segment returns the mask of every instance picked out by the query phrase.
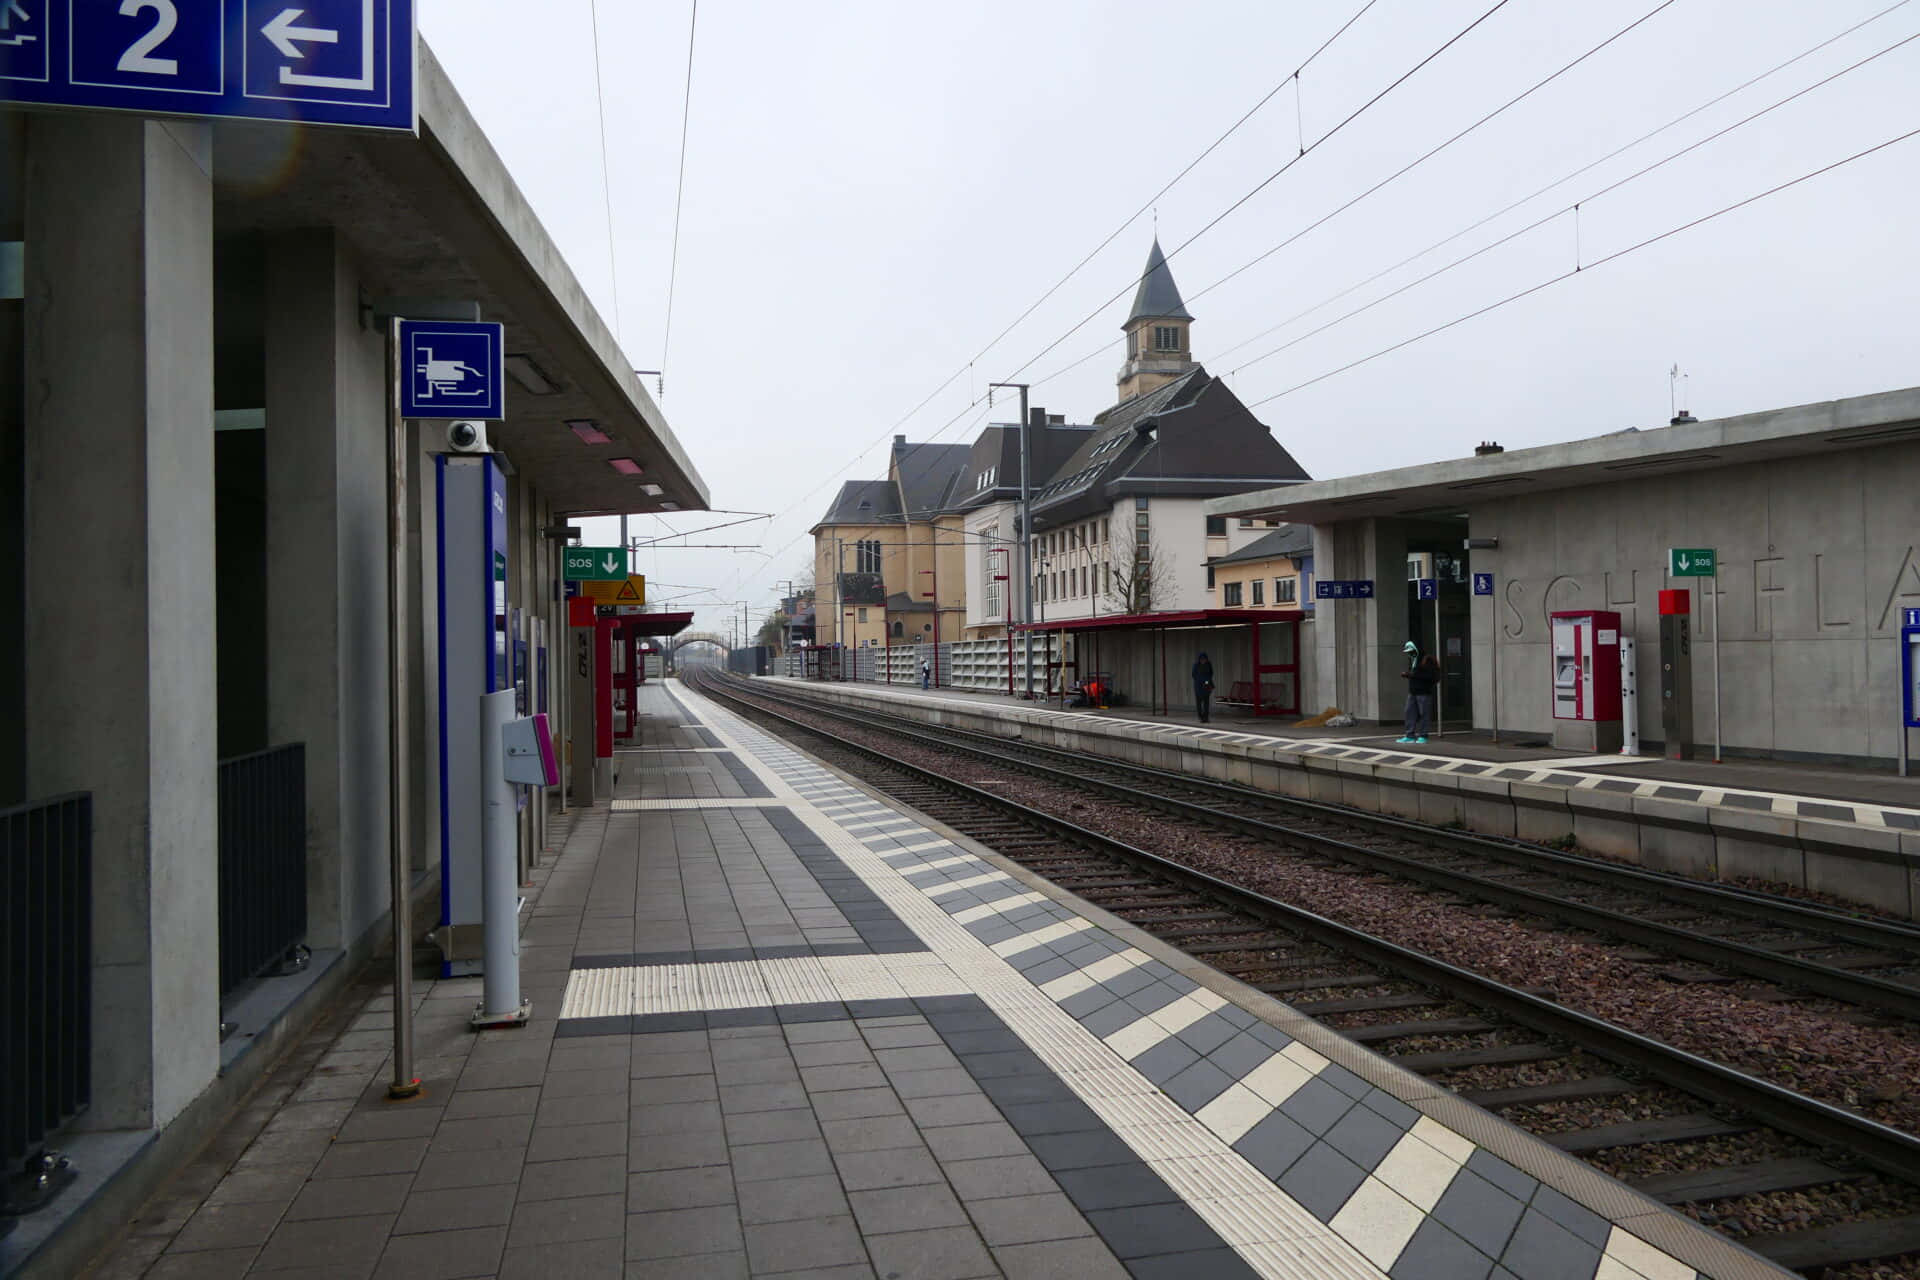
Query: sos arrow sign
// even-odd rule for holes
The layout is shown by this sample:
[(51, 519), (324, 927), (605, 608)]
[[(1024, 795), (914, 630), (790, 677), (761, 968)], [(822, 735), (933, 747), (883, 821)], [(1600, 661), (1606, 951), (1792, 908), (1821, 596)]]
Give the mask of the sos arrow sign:
[(598, 581), (625, 582), (627, 578), (625, 558), (620, 548), (608, 547), (569, 547), (564, 549), (563, 566), (563, 581)]

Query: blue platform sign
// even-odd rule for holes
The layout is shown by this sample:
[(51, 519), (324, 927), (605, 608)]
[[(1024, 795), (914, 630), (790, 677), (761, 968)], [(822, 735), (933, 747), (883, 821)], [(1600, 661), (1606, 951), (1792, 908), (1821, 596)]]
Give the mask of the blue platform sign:
[(401, 416), (411, 418), (496, 420), (504, 418), (504, 379), (503, 326), (497, 322), (423, 321), (402, 320), (399, 327), (400, 373), (402, 388)]
[(415, 19), (412, 0), (0, 0), (0, 100), (15, 103), (204, 117), (240, 118), (414, 132), (415, 128)]
[(1903, 608), (1904, 626), (1913, 627), (1920, 627), (1920, 608)]
[(1315, 599), (1374, 599), (1374, 580), (1344, 580), (1323, 579), (1315, 581)]
[(1473, 576), (1473, 594), (1477, 596), (1490, 596), (1494, 594), (1494, 574), (1475, 572)]
[(1417, 584), (1417, 599), (1422, 601), (1437, 600), (1438, 592), (1436, 578), (1421, 578), (1416, 580)]

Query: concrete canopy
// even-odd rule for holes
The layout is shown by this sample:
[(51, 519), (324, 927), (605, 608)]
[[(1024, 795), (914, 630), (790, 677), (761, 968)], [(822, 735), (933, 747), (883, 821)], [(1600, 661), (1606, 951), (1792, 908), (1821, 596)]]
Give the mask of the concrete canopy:
[[(222, 237), (331, 226), (347, 242), (365, 278), (377, 282), (383, 297), (479, 302), (481, 319), (505, 321), (506, 352), (527, 357), (557, 390), (534, 395), (508, 374), (505, 421), (489, 424), (490, 439), (564, 516), (708, 507), (708, 490), (595, 308), (424, 41), (418, 46), (419, 137), (225, 123), (215, 128), (216, 234)], [(565, 423), (590, 419), (612, 442), (588, 446)], [(644, 469), (640, 476), (621, 474), (608, 465), (613, 458), (631, 458)], [(372, 298), (361, 299), (363, 324), (373, 325)]]
[(1705, 470), (1920, 438), (1920, 387), (1642, 431), (1625, 431), (1570, 442), (1250, 492), (1211, 500), (1205, 509), (1211, 515), (1278, 517), (1297, 524), (1324, 524), (1374, 517), (1461, 518), (1475, 502), (1656, 475)]

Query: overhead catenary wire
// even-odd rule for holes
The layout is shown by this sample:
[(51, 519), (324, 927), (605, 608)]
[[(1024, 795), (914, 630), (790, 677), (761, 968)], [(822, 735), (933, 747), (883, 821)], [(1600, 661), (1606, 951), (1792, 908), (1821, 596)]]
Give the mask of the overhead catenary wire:
[(677, 280), (678, 248), (685, 181), (685, 173), (698, 6), (698, 0), (692, 0), (690, 16), (685, 81), (683, 95), (683, 111), (670, 256), (669, 284), (666, 300), (662, 350), (658, 388), (664, 399), (664, 376), (668, 368), (675, 292)]
[(1581, 269), (1570, 269), (1362, 357), (1249, 403), (1249, 409), (1277, 400), (1511, 304), (1574, 277), (1590, 275), (1597, 268), (1832, 171), (1920, 135), (1920, 129), (1913, 129), (1850, 155), (1589, 262)]
[(603, 202), (605, 211), (614, 336), (619, 341), (621, 330), (619, 276), (617, 264), (616, 239), (611, 197), (611, 184), (606, 135), (605, 102), (602, 84), (601, 59), (597, 17), (597, 0), (589, 0), (589, 8), (599, 141), (602, 172)]
[(1580, 270), (1580, 214), (1582, 206), (1652, 173), (1670, 163), (1733, 132), (1920, 39), (1920, 32), (1903, 38), (1708, 135), (1603, 186), (1569, 205), (1555, 210), (1425, 274), (1235, 366), (1230, 372), (1236, 374), (1306, 341), (1485, 254), (1569, 214), (1573, 215), (1575, 240), (1575, 270)]
[[(1135, 222), (1264, 107), (1272, 98), (1290, 84), (1379, 1), (1369, 0), (1297, 65), (1296, 69), (1276, 84), (1106, 236), (1099, 243), (978, 351), (890, 426), (885, 434), (863, 449), (782, 512), (781, 517), (813, 497), (822, 488), (857, 463), (870, 450), (881, 445), (956, 381), (970, 374), (975, 365), (1019, 325), (1085, 268), (1094, 258)], [(969, 383), (969, 399), (961, 415), (982, 402)], [(954, 419), (950, 419), (941, 430), (952, 427)]]

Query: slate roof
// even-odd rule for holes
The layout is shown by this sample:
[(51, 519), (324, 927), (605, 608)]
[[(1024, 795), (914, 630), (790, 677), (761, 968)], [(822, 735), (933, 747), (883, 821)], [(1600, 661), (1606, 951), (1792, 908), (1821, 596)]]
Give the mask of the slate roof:
[(1184, 305), (1156, 236), (1152, 244), (1145, 272), (1141, 278), (1126, 325), (1143, 318), (1193, 320)]
[(1301, 525), (1285, 525), (1263, 535), (1239, 550), (1226, 555), (1211, 558), (1207, 564), (1217, 566), (1261, 560), (1282, 556), (1295, 558), (1312, 553), (1313, 539), (1311, 527)]
[(820, 524), (847, 524), (880, 523), (900, 519), (900, 510), (894, 486), (888, 479), (876, 480), (858, 480), (845, 482)]
[(909, 518), (922, 518), (954, 508), (960, 496), (958, 488), (973, 446), (969, 444), (910, 444), (896, 440), (894, 454), (901, 489), (899, 510)]
[[(1018, 498), (1020, 481), (1020, 429), (1017, 423), (988, 425), (974, 443), (969, 459), (957, 482), (957, 506), (965, 508)], [(1053, 423), (1031, 430), (1031, 482), (1036, 494), (1097, 429), (1090, 425)], [(980, 479), (990, 469), (994, 474), (992, 483), (983, 486)]]

